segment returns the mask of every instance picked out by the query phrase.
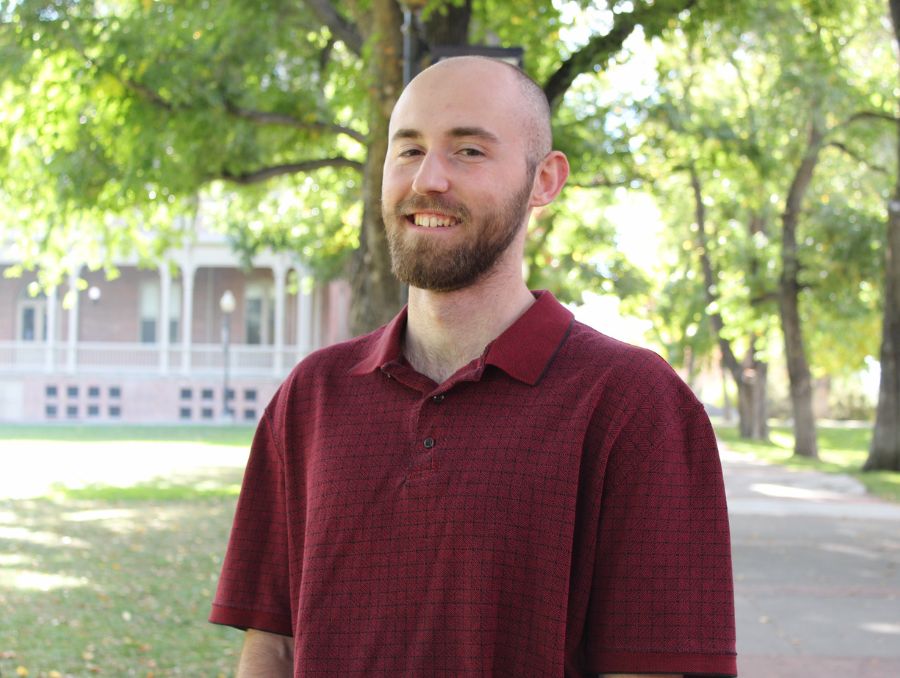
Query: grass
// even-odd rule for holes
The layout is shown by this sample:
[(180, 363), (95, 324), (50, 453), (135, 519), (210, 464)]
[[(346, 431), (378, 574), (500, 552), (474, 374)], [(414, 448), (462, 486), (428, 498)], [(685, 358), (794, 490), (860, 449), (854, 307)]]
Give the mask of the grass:
[[(72, 487), (56, 482), (46, 496), (0, 500), (0, 648), (0, 676), (28, 676), (32, 678), (77, 678), (88, 676), (159, 678), (165, 676), (232, 677), (243, 634), (206, 622), (228, 537), (242, 470), (235, 465), (218, 468), (195, 468), (174, 476), (144, 479), (122, 487), (99, 483)], [(64, 458), (68, 440), (72, 451), (82, 450), (85, 441), (109, 443), (137, 441), (172, 442), (210, 457), (209, 445), (247, 447), (253, 431), (245, 427), (22, 427), (4, 426), (0, 428), (0, 457), (4, 441), (52, 441), (53, 454)], [(0, 464), (16, 473), (27, 461), (17, 457)], [(130, 463), (127, 450), (140, 449), (123, 447), (122, 463)]]
[(866, 459), (871, 438), (871, 428), (846, 426), (819, 426), (817, 433), (820, 459), (816, 460), (793, 456), (794, 437), (790, 427), (778, 426), (770, 428), (770, 442), (742, 440), (738, 435), (736, 426), (716, 425), (716, 433), (728, 448), (736, 452), (751, 454), (765, 461), (799, 469), (812, 469), (824, 472), (847, 474), (861, 481), (871, 494), (890, 501), (900, 502), (900, 472), (880, 471), (863, 472), (861, 468)]

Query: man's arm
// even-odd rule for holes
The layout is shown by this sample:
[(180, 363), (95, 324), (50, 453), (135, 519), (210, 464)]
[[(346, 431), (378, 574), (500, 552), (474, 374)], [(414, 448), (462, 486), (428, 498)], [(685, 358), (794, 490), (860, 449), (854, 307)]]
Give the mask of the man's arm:
[(293, 674), (293, 638), (254, 629), (247, 629), (245, 636), (237, 672), (236, 678), (291, 678)]

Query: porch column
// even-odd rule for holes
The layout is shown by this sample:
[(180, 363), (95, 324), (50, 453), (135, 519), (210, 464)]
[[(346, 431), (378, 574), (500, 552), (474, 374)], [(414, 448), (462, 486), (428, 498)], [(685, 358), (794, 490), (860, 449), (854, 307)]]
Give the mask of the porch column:
[(297, 329), (297, 346), (298, 358), (302, 358), (313, 350), (314, 337), (313, 316), (312, 279), (305, 267), (298, 267), (297, 270), (299, 287), (297, 295), (297, 311), (296, 315)]
[(70, 301), (68, 312), (67, 352), (66, 369), (67, 373), (74, 374), (76, 370), (77, 362), (78, 333), (79, 319), (79, 295), (77, 284), (81, 267), (77, 266), (69, 276), (68, 289), (68, 297)]
[(283, 371), (284, 353), (286, 276), (288, 268), (286, 257), (280, 254), (272, 267), (274, 282), (274, 333), (273, 348), (274, 352), (273, 371), (275, 375), (281, 375)]
[(188, 375), (191, 370), (192, 322), (193, 314), (193, 299), (194, 277), (197, 267), (191, 262), (187, 262), (182, 265), (182, 290), (183, 294), (182, 307), (182, 351), (181, 372)]
[(57, 309), (58, 297), (57, 286), (55, 285), (47, 292), (46, 307), (47, 316), (46, 323), (45, 372), (51, 373), (55, 372), (56, 362), (57, 330)]
[(159, 266), (160, 284), (160, 294), (159, 317), (157, 323), (159, 333), (159, 368), (161, 374), (167, 374), (169, 370), (171, 298), (171, 273), (168, 262), (164, 262)]

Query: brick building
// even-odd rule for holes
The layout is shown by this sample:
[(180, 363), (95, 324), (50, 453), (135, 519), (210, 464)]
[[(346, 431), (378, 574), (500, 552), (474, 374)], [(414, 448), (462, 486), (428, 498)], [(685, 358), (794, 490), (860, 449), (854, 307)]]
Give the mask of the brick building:
[[(141, 269), (132, 262), (119, 263), (120, 277), (108, 282), (103, 273), (79, 271), (59, 288), (33, 297), (34, 273), (12, 279), (0, 274), (0, 422), (218, 422), (223, 421), (254, 422), (290, 368), (309, 351), (348, 337), (349, 286), (341, 281), (322, 284), (301, 284), (296, 294), (289, 291), (287, 281), (292, 270), (302, 281), (307, 273), (289, 253), (263, 253), (256, 257), (249, 273), (239, 267), (238, 259), (222, 236), (203, 232), (191, 246), (169, 254), (156, 270)], [(0, 273), (17, 263), (13, 253), (0, 251)], [(78, 272), (88, 283), (87, 289), (78, 292), (74, 287)], [(233, 298), (233, 310), (226, 314), (222, 296)]]

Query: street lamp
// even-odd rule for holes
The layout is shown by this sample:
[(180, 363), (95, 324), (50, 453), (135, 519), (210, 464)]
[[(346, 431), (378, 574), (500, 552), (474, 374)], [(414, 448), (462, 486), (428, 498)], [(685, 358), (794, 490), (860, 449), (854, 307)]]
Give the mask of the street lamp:
[(223, 370), (223, 380), (222, 415), (224, 420), (229, 421), (234, 421), (233, 412), (229, 405), (229, 354), (230, 332), (230, 318), (236, 307), (236, 300), (234, 295), (230, 290), (226, 290), (220, 299), (219, 304), (222, 315)]

